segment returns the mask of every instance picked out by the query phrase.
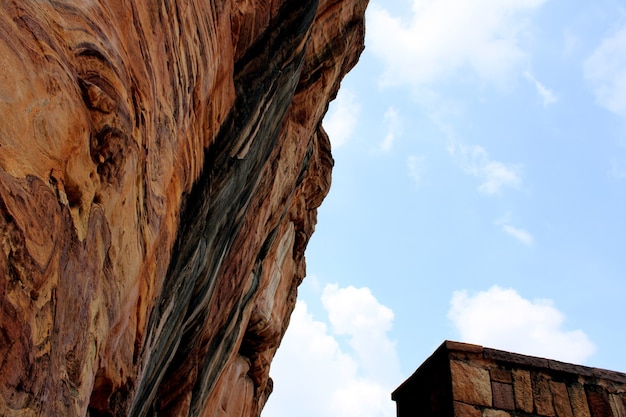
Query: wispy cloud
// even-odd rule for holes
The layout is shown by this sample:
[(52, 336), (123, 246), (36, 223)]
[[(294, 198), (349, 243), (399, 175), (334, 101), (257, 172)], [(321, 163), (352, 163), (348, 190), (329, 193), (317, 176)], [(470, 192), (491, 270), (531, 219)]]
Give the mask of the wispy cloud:
[(626, 50), (626, 25), (612, 35), (605, 38), (585, 62), (583, 67), (585, 76), (590, 84), (595, 96), (596, 100), (601, 106), (622, 117), (626, 117), (626, 56), (623, 51)]
[(535, 87), (538, 94), (543, 102), (544, 106), (548, 107), (547, 106), (558, 101), (558, 97), (551, 90), (546, 87), (533, 76), (530, 72), (526, 71), (523, 76)]
[(346, 144), (352, 137), (357, 124), (360, 111), (360, 106), (356, 99), (356, 95), (346, 88), (341, 88), (336, 98), (331, 104), (328, 112), (324, 119), (323, 123), (324, 127), (328, 134), (333, 148), (336, 149)]
[(426, 156), (418, 156), (412, 155), (407, 158), (407, 165), (409, 176), (415, 183), (418, 187), (421, 183), (425, 170)]
[(386, 64), (382, 81), (386, 85), (409, 84), (418, 88), (467, 71), (477, 74), (481, 79), (499, 84), (514, 76), (528, 57), (520, 46), (531, 13), (543, 4), (546, 0), (525, 0), (507, 1), (477, 0), (470, 2), (463, 0), (412, 0), (411, 16), (406, 19), (394, 16), (380, 3), (372, 3), (368, 15), (368, 47)]
[(455, 131), (452, 125), (444, 121), (440, 113), (432, 113), (429, 118), (444, 134), (447, 140), (446, 149), (455, 162), (460, 166), (463, 171), (483, 181), (478, 188), (481, 193), (489, 195), (497, 194), (501, 192), (504, 187), (511, 187), (516, 188), (522, 185), (522, 167), (518, 164), (507, 164), (490, 158), (488, 153), (482, 146), (476, 145), (467, 145), (457, 138)]
[(466, 290), (453, 292), (448, 317), (453, 323), (463, 341), (516, 352), (576, 363), (584, 363), (596, 350), (595, 346), (582, 330), (564, 330), (565, 315), (554, 306), (552, 301), (544, 299), (528, 300), (522, 297), (513, 289), (504, 289), (498, 286), (493, 286), (488, 290), (470, 294)]
[(396, 134), (398, 133), (400, 125), (400, 121), (398, 113), (393, 107), (389, 107), (384, 115), (385, 124), (386, 122), (388, 129), (387, 133), (384, 138), (380, 145), (380, 150), (385, 151), (385, 152), (390, 151), (395, 140)]
[(483, 180), (478, 189), (482, 193), (491, 195), (500, 193), (503, 188), (508, 187), (518, 187), (522, 184), (521, 173), (521, 167), (517, 165), (508, 165), (499, 161), (490, 159), (489, 155), (483, 147), (476, 145), (466, 145), (458, 142), (450, 141), (447, 147), (448, 151), (457, 161), (465, 172)]
[[(395, 417), (394, 405), (389, 398), (389, 394), (401, 379), (395, 343), (389, 339), (388, 333), (391, 329), (394, 316), (390, 309), (379, 303), (368, 288), (340, 287), (336, 285), (328, 285), (324, 288), (321, 300), (331, 326), (315, 319), (303, 301), (298, 301), (291, 318), (290, 325), (272, 365), (271, 374), (275, 382), (273, 392), (262, 415), (277, 417), (290, 416), (312, 417), (326, 415), (338, 415), (350, 417)], [(341, 342), (346, 338), (348, 347), (342, 347)], [(293, 372), (294, 363), (298, 365), (298, 372)]]
[(504, 217), (499, 219), (494, 222), (503, 231), (517, 240), (526, 246), (530, 247), (534, 245), (534, 238), (531, 233), (526, 230), (516, 227), (511, 225), (510, 214), (511, 213), (507, 213)]
[(513, 237), (525, 245), (531, 247), (534, 243), (534, 239), (532, 235), (527, 231), (523, 229), (517, 228), (511, 225), (507, 224), (503, 224), (501, 227), (505, 232)]

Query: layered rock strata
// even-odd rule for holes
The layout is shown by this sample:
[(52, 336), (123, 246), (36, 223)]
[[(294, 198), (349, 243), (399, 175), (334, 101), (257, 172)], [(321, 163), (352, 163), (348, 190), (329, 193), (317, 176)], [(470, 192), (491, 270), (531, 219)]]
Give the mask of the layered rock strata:
[(119, 0), (7, 0), (0, 3), (0, 416), (258, 416), (272, 388), (268, 367), (285, 331), (305, 269), (304, 250), (316, 224), (316, 210), (329, 189), (332, 164), (329, 141), (320, 123), (330, 100), (336, 95), (341, 78), (355, 65), (363, 48), (365, 0), (276, 1), (221, 0), (216, 1), (162, 0), (143, 2)]

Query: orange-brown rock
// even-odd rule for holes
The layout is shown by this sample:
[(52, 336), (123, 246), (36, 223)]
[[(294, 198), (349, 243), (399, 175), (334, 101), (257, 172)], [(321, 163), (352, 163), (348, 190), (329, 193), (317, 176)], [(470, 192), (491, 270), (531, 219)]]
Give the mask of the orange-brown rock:
[(258, 416), (272, 388), (268, 367), (287, 326), (305, 270), (304, 250), (316, 223), (316, 210), (329, 189), (332, 161), (328, 139), (320, 122), (344, 75), (355, 65), (363, 46), (365, 0), (275, 1), (225, 0), (210, 1), (160, 0), (148, 2), (121, 0), (5, 0), (0, 5), (0, 416)]

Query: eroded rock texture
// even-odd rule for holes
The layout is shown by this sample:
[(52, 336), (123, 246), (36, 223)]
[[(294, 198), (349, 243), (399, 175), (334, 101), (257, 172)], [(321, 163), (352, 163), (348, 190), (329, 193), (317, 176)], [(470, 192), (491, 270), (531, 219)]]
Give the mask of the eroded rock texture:
[(268, 368), (294, 308), (297, 287), (305, 273), (304, 249), (316, 223), (316, 209), (329, 189), (332, 161), (328, 139), (320, 122), (344, 75), (355, 64), (363, 46), (365, 0), (324, 1), (178, 0), (131, 1), (119, 0), (3, 0), (0, 11), (0, 416), (258, 416), (272, 387)]

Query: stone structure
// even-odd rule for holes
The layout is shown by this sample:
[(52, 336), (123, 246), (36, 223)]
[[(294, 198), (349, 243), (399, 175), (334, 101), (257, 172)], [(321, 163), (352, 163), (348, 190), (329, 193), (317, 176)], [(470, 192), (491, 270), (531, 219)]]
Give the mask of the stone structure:
[(268, 367), (285, 331), (305, 269), (304, 250), (315, 226), (317, 209), (329, 189), (332, 160), (329, 140), (320, 123), (330, 101), (336, 96), (341, 79), (356, 63), (363, 48), (365, 0), (149, 0), (4, 0), (0, 2), (0, 416), (192, 416), (257, 417), (273, 387)]
[(396, 401), (398, 417), (509, 417), (513, 416), (524, 417), (536, 416), (547, 417), (626, 417), (626, 374), (564, 363), (557, 361), (511, 353), (475, 345), (446, 341), (436, 352), (421, 365), (415, 373), (393, 392), (392, 399)]

